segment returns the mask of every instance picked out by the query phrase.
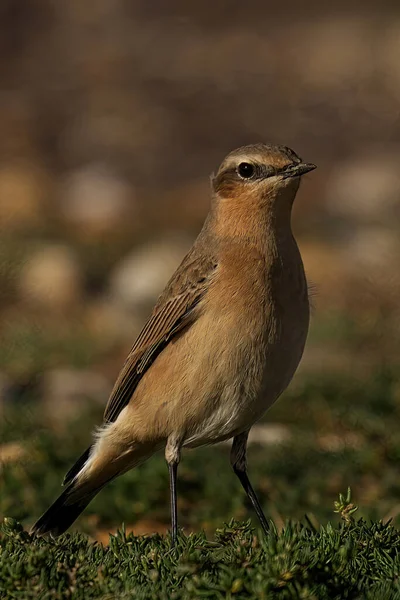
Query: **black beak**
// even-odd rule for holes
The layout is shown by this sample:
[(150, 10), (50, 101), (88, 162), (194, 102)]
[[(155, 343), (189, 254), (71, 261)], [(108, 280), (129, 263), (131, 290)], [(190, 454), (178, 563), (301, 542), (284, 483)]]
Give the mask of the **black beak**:
[(279, 174), (284, 178), (295, 177), (299, 177), (315, 169), (316, 165), (309, 163), (305, 163), (299, 162), (301, 163), (294, 163), (289, 165), (282, 170)]

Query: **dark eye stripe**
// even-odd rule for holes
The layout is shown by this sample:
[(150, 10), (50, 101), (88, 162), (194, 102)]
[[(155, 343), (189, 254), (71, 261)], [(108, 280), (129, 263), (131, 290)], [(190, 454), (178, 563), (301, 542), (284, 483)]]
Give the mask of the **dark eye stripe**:
[(267, 178), (277, 174), (282, 170), (279, 168), (277, 168), (270, 165), (251, 163), (243, 161), (235, 168), (230, 171), (238, 175), (242, 179), (248, 179)]

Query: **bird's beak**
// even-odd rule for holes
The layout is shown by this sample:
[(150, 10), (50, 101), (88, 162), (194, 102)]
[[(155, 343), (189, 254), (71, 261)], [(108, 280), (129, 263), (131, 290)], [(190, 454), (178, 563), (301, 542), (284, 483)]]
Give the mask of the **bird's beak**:
[(304, 175), (304, 174), (313, 170), (316, 168), (316, 165), (309, 163), (305, 163), (299, 162), (301, 163), (296, 163), (289, 165), (284, 169), (282, 170), (281, 175), (284, 178), (298, 177)]

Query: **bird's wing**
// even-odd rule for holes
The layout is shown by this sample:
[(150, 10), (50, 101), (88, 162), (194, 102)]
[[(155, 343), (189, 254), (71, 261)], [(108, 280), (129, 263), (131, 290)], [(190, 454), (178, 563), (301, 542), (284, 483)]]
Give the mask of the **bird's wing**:
[(206, 293), (210, 280), (217, 264), (212, 258), (195, 258), (189, 253), (170, 281), (157, 303), (151, 316), (140, 333), (127, 358), (113, 388), (104, 413), (104, 422), (110, 422), (115, 421), (121, 411), (129, 402), (138, 383), (160, 353), (176, 335), (186, 327), (190, 326), (198, 317), (200, 313), (198, 305)]

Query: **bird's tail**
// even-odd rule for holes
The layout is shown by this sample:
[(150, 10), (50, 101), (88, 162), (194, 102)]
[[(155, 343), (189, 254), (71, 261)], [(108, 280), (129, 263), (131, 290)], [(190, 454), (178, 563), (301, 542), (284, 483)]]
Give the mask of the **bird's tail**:
[(89, 495), (71, 501), (71, 494), (75, 483), (71, 483), (56, 500), (38, 520), (31, 529), (31, 533), (40, 536), (44, 535), (48, 533), (55, 537), (59, 536), (67, 530), (83, 511), (101, 488), (100, 487)]
[(66, 476), (67, 487), (57, 499), (32, 527), (31, 533), (40, 536), (48, 533), (55, 537), (65, 532), (102, 488), (111, 480), (147, 459), (155, 450), (154, 444), (130, 444), (127, 448), (127, 444), (116, 435), (114, 424), (112, 426), (102, 429), (97, 436), (97, 440), (79, 459)]
[[(123, 470), (121, 464), (116, 465), (106, 459), (110, 457), (96, 456), (96, 446), (92, 445), (78, 460), (64, 479), (68, 484), (63, 492), (32, 527), (31, 533), (40, 536), (50, 533), (54, 538), (62, 534), (68, 529), (107, 482), (119, 475)], [(84, 455), (87, 460), (82, 460)], [(122, 461), (117, 459), (120, 464)]]

